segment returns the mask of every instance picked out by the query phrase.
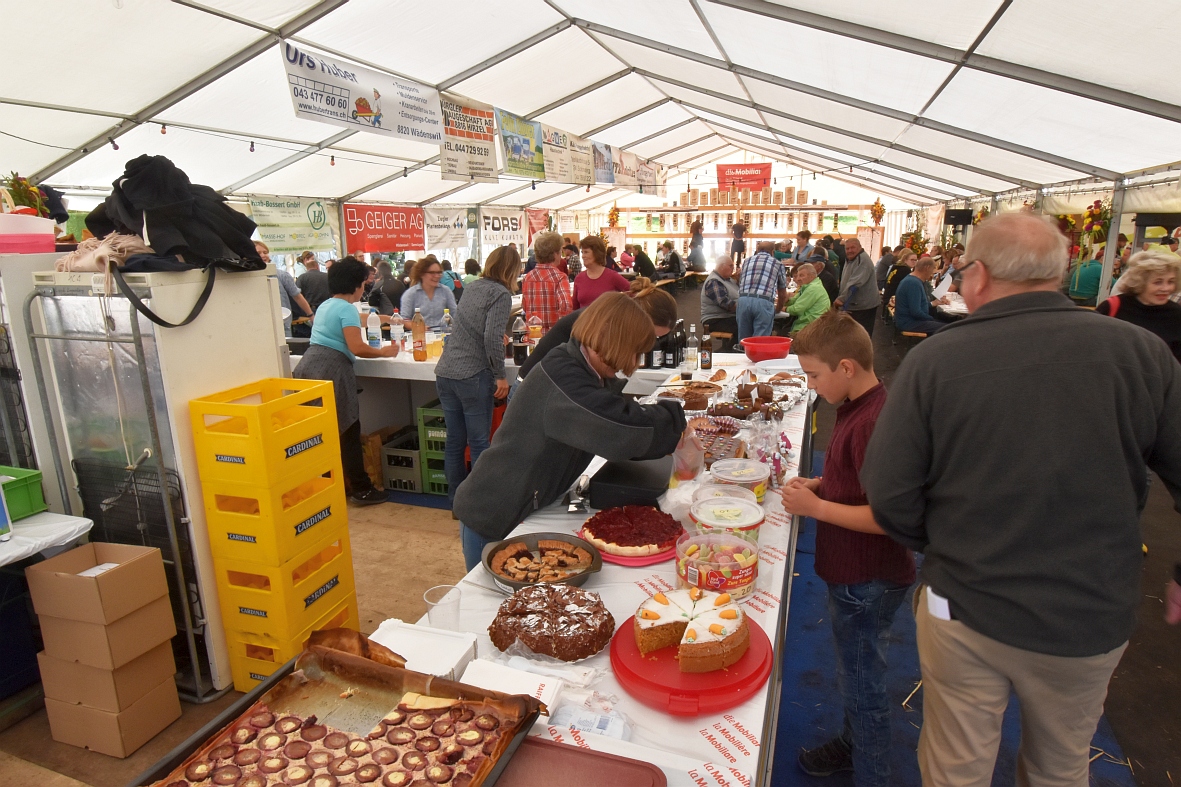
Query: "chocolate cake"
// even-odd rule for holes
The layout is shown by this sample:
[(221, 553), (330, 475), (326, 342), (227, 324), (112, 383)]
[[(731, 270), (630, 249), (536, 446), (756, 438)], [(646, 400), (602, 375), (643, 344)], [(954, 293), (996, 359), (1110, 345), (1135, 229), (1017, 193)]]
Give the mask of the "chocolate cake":
[(493, 644), (503, 652), (518, 640), (535, 653), (550, 656), (563, 661), (576, 661), (598, 653), (610, 641), (615, 629), (615, 620), (597, 595), (568, 585), (544, 584), (522, 589), (502, 603), (488, 631)]

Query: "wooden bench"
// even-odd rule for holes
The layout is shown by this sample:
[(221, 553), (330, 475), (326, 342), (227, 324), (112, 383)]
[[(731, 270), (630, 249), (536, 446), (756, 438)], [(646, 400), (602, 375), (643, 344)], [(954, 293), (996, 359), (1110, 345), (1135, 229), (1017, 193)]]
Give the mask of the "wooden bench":
[(653, 282), (653, 287), (662, 287), (673, 286), (674, 288), (677, 283), (677, 279), (663, 279)]
[(734, 334), (730, 332), (712, 331), (705, 334), (705, 338), (709, 340), (711, 349), (712, 350), (716, 351), (715, 340), (721, 341), (724, 346), (730, 346)]

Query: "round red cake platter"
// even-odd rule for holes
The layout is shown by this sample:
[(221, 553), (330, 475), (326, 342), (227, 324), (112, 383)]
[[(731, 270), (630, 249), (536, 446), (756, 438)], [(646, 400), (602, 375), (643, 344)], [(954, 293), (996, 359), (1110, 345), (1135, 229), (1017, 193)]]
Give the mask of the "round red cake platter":
[(634, 616), (620, 625), (610, 644), (610, 659), (616, 679), (631, 695), (645, 704), (672, 715), (687, 716), (720, 712), (740, 704), (756, 694), (766, 682), (772, 672), (773, 652), (770, 641), (761, 627), (747, 616), (750, 633), (750, 647), (739, 661), (727, 668), (707, 673), (681, 673), (676, 656), (678, 647), (672, 646), (643, 656), (634, 641)]
[[(676, 555), (675, 543), (670, 549), (653, 555), (634, 557), (612, 555), (600, 549), (596, 549), (604, 562), (630, 567), (640, 567), (652, 565), (674, 559)], [(574, 533), (580, 538), (587, 539), (581, 528)]]

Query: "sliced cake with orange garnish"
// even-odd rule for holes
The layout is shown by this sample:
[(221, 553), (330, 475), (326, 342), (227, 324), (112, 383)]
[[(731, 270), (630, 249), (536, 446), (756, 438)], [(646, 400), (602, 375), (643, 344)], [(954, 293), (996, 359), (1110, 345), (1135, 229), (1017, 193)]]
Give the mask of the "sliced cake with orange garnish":
[(743, 611), (728, 593), (716, 593), (695, 588), (658, 593), (641, 604), (634, 618), (635, 642), (643, 655), (677, 644), (680, 671), (696, 673), (712, 671), (730, 666), (744, 655), (749, 646), (749, 628)]

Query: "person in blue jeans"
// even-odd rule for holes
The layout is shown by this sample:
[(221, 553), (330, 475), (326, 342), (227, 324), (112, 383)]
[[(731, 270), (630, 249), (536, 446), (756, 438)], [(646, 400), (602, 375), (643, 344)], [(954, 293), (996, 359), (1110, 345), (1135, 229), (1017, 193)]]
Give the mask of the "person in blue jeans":
[(775, 243), (770, 241), (760, 241), (756, 252), (742, 264), (739, 279), (739, 295), (736, 313), (739, 340), (753, 336), (771, 336), (775, 314), (781, 309), (787, 298), (786, 288), (787, 283), (785, 266), (773, 257)]
[(473, 467), (490, 442), (494, 400), (507, 398), (509, 388), (505, 371), (505, 331), (511, 311), (512, 292), (522, 268), (521, 258), (515, 248), (505, 246), (495, 249), (489, 257), (481, 277), (467, 286), (453, 319), (453, 327), (436, 367), (436, 388), (446, 424), (445, 472), (450, 500), (454, 501), (455, 491), (468, 475), (465, 450), (469, 448)]
[(793, 478), (780, 492), (786, 512), (817, 519), (815, 569), (828, 586), (828, 607), (835, 641), (837, 682), (844, 710), (843, 730), (822, 745), (802, 750), (797, 761), (802, 771), (815, 777), (852, 770), (856, 787), (886, 787), (890, 784), (891, 712), (885, 684), (890, 627), (916, 575), (913, 553), (884, 534), (874, 519), (859, 478), (863, 457), (879, 414), (886, 401), (886, 390), (874, 374), (872, 340), (848, 312), (829, 312), (802, 329), (792, 343), (811, 388), (838, 409), (821, 479)]

